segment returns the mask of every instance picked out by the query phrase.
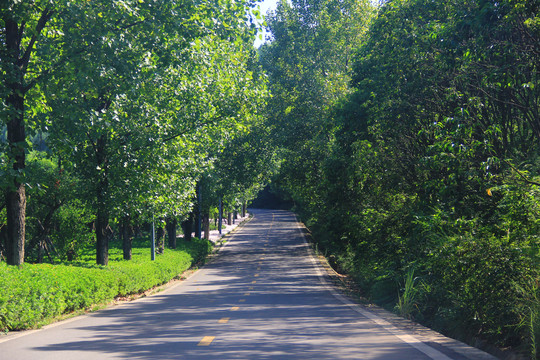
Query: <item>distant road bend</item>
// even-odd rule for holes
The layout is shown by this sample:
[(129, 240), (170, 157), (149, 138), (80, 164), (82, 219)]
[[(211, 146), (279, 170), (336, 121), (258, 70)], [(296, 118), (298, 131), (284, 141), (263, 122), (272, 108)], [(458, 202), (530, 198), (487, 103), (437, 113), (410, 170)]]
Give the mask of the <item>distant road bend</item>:
[(62, 322), (38, 331), (31, 331), (0, 338), (0, 360), (29, 359), (33, 360), (138, 359), (311, 359), (429, 360), (496, 359), (485, 353), (428, 331), (427, 335), (410, 334), (380, 314), (351, 303), (326, 284), (317, 264), (310, 253), (294, 214), (285, 211), (253, 210), (254, 218), (233, 234), (216, 259), (185, 281), (159, 294), (94, 313)]

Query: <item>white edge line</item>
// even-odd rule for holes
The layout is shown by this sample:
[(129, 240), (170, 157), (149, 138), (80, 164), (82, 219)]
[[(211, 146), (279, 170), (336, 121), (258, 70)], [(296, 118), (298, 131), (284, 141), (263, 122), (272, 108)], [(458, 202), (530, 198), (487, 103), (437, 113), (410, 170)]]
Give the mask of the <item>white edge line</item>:
[(4, 335), (7, 336), (3, 339), (0, 339), (0, 343), (2, 343), (17, 339), (28, 335), (48, 329), (52, 328), (66, 324), (76, 321), (81, 320), (90, 316), (90, 314), (82, 314), (68, 319), (59, 321), (42, 327), (38, 329), (28, 330), (23, 330), (19, 333)]

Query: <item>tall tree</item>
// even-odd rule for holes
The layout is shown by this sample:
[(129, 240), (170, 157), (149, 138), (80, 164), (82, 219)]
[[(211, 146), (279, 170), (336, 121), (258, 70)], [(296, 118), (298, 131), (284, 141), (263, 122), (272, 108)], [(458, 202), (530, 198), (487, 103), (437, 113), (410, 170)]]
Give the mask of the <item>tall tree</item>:
[[(2, 0), (0, 8), (0, 69), (2, 76), (0, 87), (1, 102), (5, 105), (1, 111), (2, 125), (7, 125), (7, 142), (3, 151), (5, 163), (2, 188), (4, 193), (7, 212), (7, 263), (20, 266), (24, 261), (25, 223), (26, 197), (24, 176), (27, 126), (29, 126), (27, 115), (29, 105), (38, 107), (39, 99), (39, 87), (48, 73), (61, 63), (63, 58), (58, 51), (58, 41), (51, 31), (62, 4), (50, 1), (31, 1), (25, 2)], [(40, 61), (36, 61), (36, 55), (43, 43), (46, 43), (50, 51), (40, 56)]]
[(320, 191), (317, 191), (322, 173), (321, 161), (327, 153), (329, 144), (332, 140), (334, 129), (332, 115), (334, 106), (350, 93), (349, 82), (354, 51), (365, 32), (374, 13), (371, 3), (366, 1), (294, 1), (290, 3), (283, 1), (278, 6), (276, 12), (268, 16), (267, 21), (272, 34), (270, 43), (261, 47), (261, 62), (269, 75), (270, 88), (273, 95), (268, 104), (268, 124), (273, 128), (273, 137), (280, 148), (282, 158), (279, 182), (292, 196), (302, 209), (312, 208), (317, 209), (321, 208)]

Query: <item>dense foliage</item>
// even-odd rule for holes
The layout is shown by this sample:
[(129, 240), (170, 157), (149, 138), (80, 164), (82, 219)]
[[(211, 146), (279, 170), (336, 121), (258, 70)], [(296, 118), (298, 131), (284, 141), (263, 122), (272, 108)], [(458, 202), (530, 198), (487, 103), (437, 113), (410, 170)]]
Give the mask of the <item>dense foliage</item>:
[(270, 76), (271, 99), (268, 115), (283, 156), (280, 175), (275, 180), (314, 233), (319, 246), (340, 269), (354, 276), (373, 300), (453, 336), (472, 341), (476, 337), (504, 347), (512, 346), (535, 357), (540, 332), (539, 269), (540, 191), (540, 86), (539, 79), (540, 49), (539, 2), (523, 0), (462, 0), (454, 1), (400, 0), (386, 1), (375, 14), (366, 2), (305, 1), (283, 2), (268, 20), (274, 39), (261, 50), (261, 60)]

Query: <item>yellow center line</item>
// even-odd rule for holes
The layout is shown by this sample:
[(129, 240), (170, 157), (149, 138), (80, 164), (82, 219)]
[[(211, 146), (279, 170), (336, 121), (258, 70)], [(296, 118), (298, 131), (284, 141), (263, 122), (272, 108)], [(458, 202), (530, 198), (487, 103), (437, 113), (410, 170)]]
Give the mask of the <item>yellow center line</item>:
[(245, 295), (243, 296), (248, 296), (251, 294), (248, 292), (243, 294)]
[(250, 287), (247, 289), (252, 290), (253, 290), (253, 287)]
[(229, 310), (231, 311), (235, 311), (239, 310), (239, 307), (237, 306), (233, 307)]
[(205, 336), (198, 344), (198, 346), (206, 346), (210, 345), (215, 338), (215, 336)]
[(256, 280), (255, 280), (250, 283), (254, 284), (256, 283)]
[(222, 324), (229, 323), (227, 322), (231, 319), (228, 317), (224, 317), (226, 318), (222, 318), (217, 322)]
[(244, 302), (247, 300), (243, 299), (240, 299), (239, 302)]
[(260, 274), (255, 274), (254, 277), (258, 277), (259, 275)]

